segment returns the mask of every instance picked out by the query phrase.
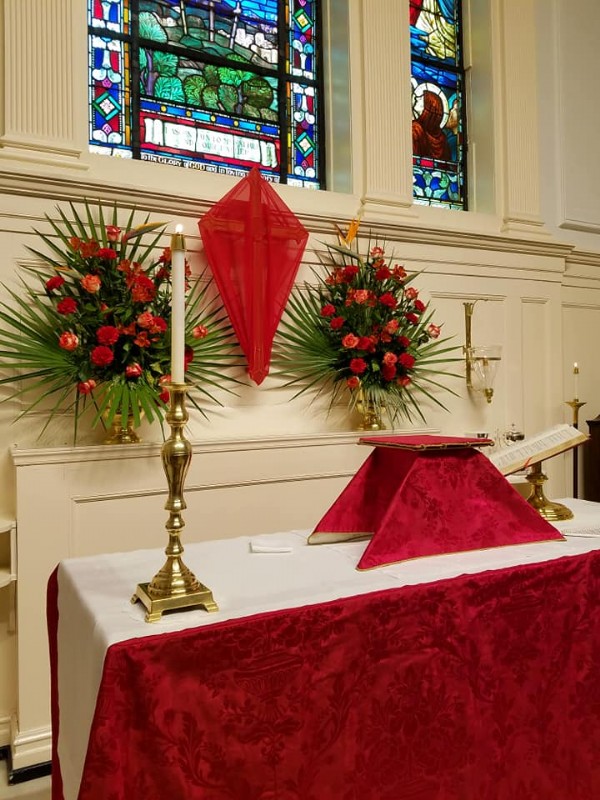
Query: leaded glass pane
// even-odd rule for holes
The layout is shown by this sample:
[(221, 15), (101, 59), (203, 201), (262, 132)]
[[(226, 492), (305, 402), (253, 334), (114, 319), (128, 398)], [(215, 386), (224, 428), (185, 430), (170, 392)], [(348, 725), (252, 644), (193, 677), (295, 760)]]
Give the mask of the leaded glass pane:
[(464, 73), (462, 65), (460, 15), (460, 0), (410, 0), (412, 71), (412, 85), (413, 193), (415, 202), (455, 209), (466, 209), (465, 191), (464, 112)]
[[(113, 125), (122, 124), (122, 147), (129, 146), (132, 157), (241, 176), (257, 165), (268, 179), (319, 188), (321, 184), (320, 125), (317, 112), (318, 79), (317, 56), (318, 0), (115, 0), (108, 2), (88, 0), (90, 9), (91, 149), (103, 146), (113, 155), (116, 148), (103, 139), (103, 131), (116, 114), (112, 106), (120, 101), (120, 116)], [(94, 72), (102, 68), (102, 47), (122, 52), (121, 80), (109, 97), (104, 96), (110, 88), (100, 81), (104, 94), (95, 86)], [(115, 38), (104, 41), (106, 28), (129, 20), (130, 2), (133, 25), (110, 28)], [(125, 87), (133, 89), (131, 102)], [(125, 63), (133, 65), (125, 76)], [(96, 27), (104, 29), (99, 39)]]

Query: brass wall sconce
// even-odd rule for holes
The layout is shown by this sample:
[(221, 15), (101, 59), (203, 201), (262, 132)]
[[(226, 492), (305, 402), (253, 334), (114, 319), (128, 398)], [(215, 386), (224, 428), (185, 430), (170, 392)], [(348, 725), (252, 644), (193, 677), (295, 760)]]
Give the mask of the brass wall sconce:
[(494, 391), (493, 386), (498, 366), (501, 359), (501, 345), (472, 346), (472, 320), (474, 307), (477, 300), (470, 302), (464, 302), (465, 316), (465, 344), (463, 349), (465, 354), (467, 387), (471, 391), (483, 392), (488, 403), (491, 403)]

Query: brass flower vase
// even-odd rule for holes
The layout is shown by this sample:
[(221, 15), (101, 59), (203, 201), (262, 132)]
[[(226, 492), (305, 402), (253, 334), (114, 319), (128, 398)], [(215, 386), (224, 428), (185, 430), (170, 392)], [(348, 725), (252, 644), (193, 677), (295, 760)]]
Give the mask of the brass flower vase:
[(131, 412), (124, 418), (122, 414), (116, 413), (114, 416), (111, 424), (107, 430), (103, 443), (107, 445), (121, 445), (126, 444), (139, 443), (140, 439), (134, 428), (134, 418)]
[(377, 431), (385, 429), (382, 419), (382, 415), (383, 407), (375, 403), (371, 397), (365, 396), (363, 392), (359, 390), (355, 408), (361, 416), (361, 419), (358, 426), (358, 430), (365, 431)]

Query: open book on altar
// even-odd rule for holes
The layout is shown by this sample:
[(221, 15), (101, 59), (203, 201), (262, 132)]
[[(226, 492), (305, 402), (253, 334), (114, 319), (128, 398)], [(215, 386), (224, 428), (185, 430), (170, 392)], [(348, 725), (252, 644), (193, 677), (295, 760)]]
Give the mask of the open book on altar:
[(491, 453), (488, 457), (501, 473), (506, 476), (552, 457), (575, 447), (588, 440), (589, 436), (571, 425), (561, 424), (524, 440), (517, 445), (507, 447), (495, 453)]

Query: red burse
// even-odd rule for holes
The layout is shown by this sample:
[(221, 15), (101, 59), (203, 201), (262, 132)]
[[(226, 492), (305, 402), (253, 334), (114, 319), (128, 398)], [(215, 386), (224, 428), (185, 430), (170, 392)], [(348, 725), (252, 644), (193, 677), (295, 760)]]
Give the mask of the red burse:
[(374, 446), (374, 450), (342, 493), (318, 524), (308, 540), (312, 544), (372, 538), (356, 567), (363, 570), (424, 556), (484, 549), (493, 547), (563, 539), (562, 535), (530, 506), (487, 458), (474, 448), (492, 443), (488, 440), (429, 436), (386, 436), (360, 439), (360, 443)]
[(247, 358), (249, 375), (258, 385), (268, 374), (274, 335), (291, 291), (308, 238), (307, 230), (281, 199), (269, 182), (263, 179), (258, 169), (254, 169), (240, 181), (201, 218), (199, 227), (208, 262), (220, 294), (242, 349)]

